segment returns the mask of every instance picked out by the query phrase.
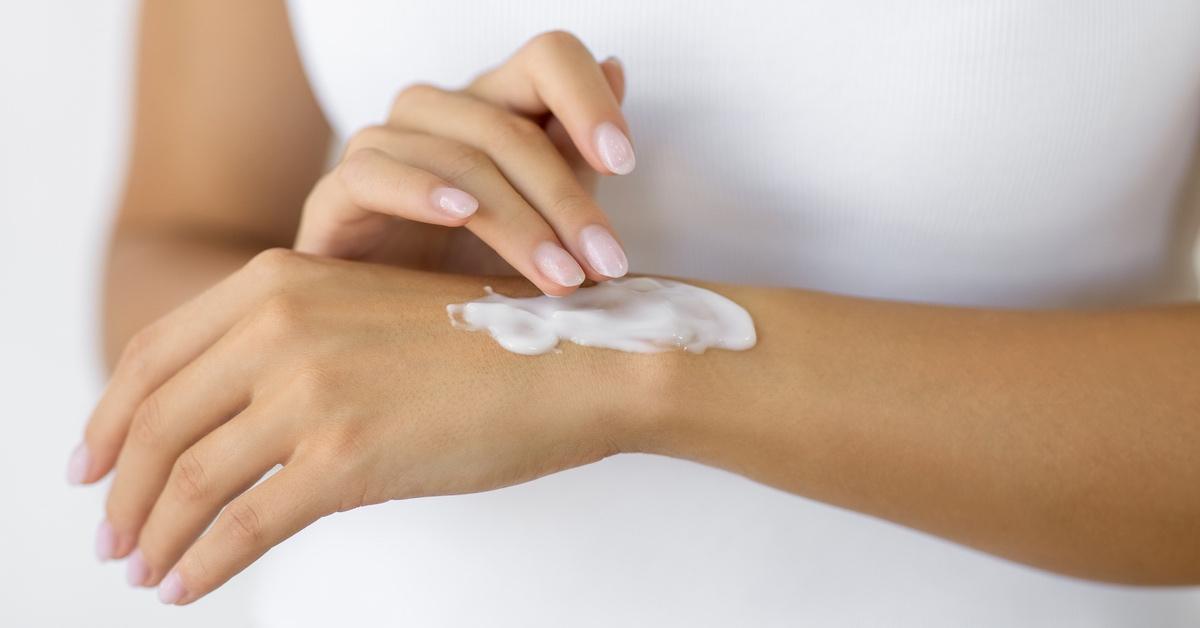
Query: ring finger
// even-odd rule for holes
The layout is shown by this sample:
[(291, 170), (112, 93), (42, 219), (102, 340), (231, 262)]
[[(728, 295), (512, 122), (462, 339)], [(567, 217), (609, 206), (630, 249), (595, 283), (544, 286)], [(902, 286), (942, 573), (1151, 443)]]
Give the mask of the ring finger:
[(285, 462), (291, 447), (289, 439), (281, 437), (277, 417), (283, 416), (281, 404), (258, 401), (187, 449), (175, 462), (164, 489), (157, 499), (140, 535), (138, 544), (143, 565), (130, 568), (132, 584), (151, 586), (158, 582), (214, 519), (225, 504), (248, 489), (273, 466)]

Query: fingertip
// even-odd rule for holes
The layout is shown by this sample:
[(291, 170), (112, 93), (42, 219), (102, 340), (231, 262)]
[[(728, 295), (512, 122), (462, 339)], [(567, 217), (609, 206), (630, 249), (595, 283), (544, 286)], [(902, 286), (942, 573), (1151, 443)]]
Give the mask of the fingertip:
[(126, 579), (129, 586), (140, 587), (146, 586), (150, 575), (149, 567), (141, 554), (140, 550), (136, 550), (130, 555), (126, 565)]
[[(601, 283), (614, 279), (589, 268), (586, 272), (587, 276), (587, 280), (593, 283)], [(583, 285), (579, 286), (583, 288)]]
[(111, 556), (111, 559), (116, 560), (131, 557), (131, 553), (135, 551), (136, 547), (136, 542), (132, 536), (116, 532), (115, 539)]
[(479, 207), (479, 201), (472, 195), (460, 189), (451, 187), (436, 187), (431, 194), (431, 200), (434, 206), (444, 215), (454, 221), (463, 224), (476, 213)]
[(569, 295), (575, 292), (579, 286), (570, 287), (554, 285), (549, 285), (542, 288), (543, 294), (553, 298), (561, 298)]
[(90, 446), (84, 440), (72, 452), (68, 461), (66, 477), (69, 484), (79, 486), (93, 485), (105, 478), (111, 470), (114, 463), (108, 460), (103, 451)]
[(547, 241), (538, 245), (534, 251), (534, 263), (540, 273), (548, 282), (534, 282), (543, 287), (544, 293), (556, 296), (565, 295), (581, 284), (586, 279), (583, 269), (570, 253), (556, 243)]
[(67, 479), (70, 484), (77, 485), (81, 485), (89, 483), (89, 477), (92, 473), (93, 459), (90, 449), (86, 442), (81, 442), (72, 452), (68, 460), (67, 473)]
[(188, 594), (188, 592), (177, 569), (172, 569), (163, 579), (159, 584), (157, 590), (157, 596), (160, 602), (166, 605), (179, 605), (189, 603), (184, 601)]
[(127, 516), (114, 506), (111, 497), (105, 507), (105, 515), (104, 524), (108, 529), (105, 533), (111, 535), (111, 544), (109, 548), (109, 560), (132, 558), (144, 561), (138, 546), (138, 531), (136, 525), (131, 525)]
[(99, 561), (104, 562), (113, 559), (115, 555), (117, 543), (117, 537), (113, 528), (107, 520), (103, 520), (98, 527), (95, 536), (94, 545), (94, 549), (96, 556)]
[(624, 175), (629, 174), (634, 170), (636, 163), (636, 158), (631, 142), (623, 131), (613, 123), (607, 121), (598, 125), (593, 134), (593, 140), (597, 153), (605, 167), (611, 174)]
[(608, 229), (600, 225), (591, 225), (581, 230), (579, 238), (585, 258), (594, 271), (609, 278), (620, 278), (627, 274), (629, 266), (627, 257), (623, 248)]

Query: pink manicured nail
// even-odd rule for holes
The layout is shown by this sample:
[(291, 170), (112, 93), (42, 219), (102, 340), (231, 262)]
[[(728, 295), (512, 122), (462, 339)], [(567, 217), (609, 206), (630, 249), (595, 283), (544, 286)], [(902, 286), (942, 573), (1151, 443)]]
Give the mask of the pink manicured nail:
[(181, 578), (175, 570), (171, 570), (159, 585), (157, 593), (159, 601), (165, 604), (171, 605), (176, 603), (184, 597), (186, 592)]
[(95, 542), (95, 552), (100, 561), (106, 561), (112, 559), (114, 555), (116, 546), (116, 538), (114, 530), (106, 519), (99, 526), (96, 533)]
[(149, 569), (143, 558), (140, 549), (135, 551), (129, 556), (126, 568), (126, 578), (128, 583), (132, 586), (144, 586), (149, 577)]
[(592, 225), (579, 232), (585, 256), (595, 271), (609, 277), (616, 278), (625, 275), (628, 270), (628, 262), (623, 249), (607, 229), (598, 225)]
[(68, 465), (67, 478), (70, 483), (75, 484), (82, 484), (86, 478), (91, 465), (91, 456), (86, 443), (81, 443), (73, 452), (70, 457)]
[(566, 250), (551, 242), (543, 242), (534, 250), (534, 261), (539, 270), (547, 277), (556, 283), (565, 287), (573, 287), (582, 283), (585, 277), (584, 272), (575, 260)]
[(478, 201), (471, 195), (461, 190), (447, 187), (439, 187), (434, 190), (432, 194), (433, 203), (444, 213), (456, 219), (466, 218), (474, 214), (479, 206)]
[(622, 131), (614, 124), (610, 122), (604, 122), (597, 127), (594, 133), (594, 141), (601, 159), (604, 164), (612, 173), (621, 175), (628, 174), (634, 170), (636, 160), (631, 143)]

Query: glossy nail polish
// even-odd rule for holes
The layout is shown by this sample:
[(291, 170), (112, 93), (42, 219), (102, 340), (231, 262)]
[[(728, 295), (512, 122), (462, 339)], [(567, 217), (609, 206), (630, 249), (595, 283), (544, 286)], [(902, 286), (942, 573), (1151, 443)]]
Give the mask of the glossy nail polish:
[(104, 561), (112, 559), (114, 555), (116, 547), (116, 538), (114, 530), (106, 519), (99, 526), (96, 533), (95, 542), (95, 552), (99, 560)]
[(458, 219), (469, 217), (477, 211), (479, 203), (473, 196), (459, 189), (446, 187), (438, 187), (432, 193), (432, 202), (439, 210), (453, 218)]
[(186, 592), (181, 578), (175, 570), (171, 570), (160, 584), (157, 591), (159, 601), (165, 604), (172, 605), (176, 603), (184, 597)]
[(73, 484), (82, 484), (86, 478), (91, 464), (91, 457), (89, 449), (85, 443), (81, 443), (73, 452), (70, 457), (68, 464), (67, 477), (68, 481)]
[(564, 287), (573, 287), (581, 284), (585, 279), (584, 271), (570, 254), (557, 244), (550, 242), (543, 242), (534, 250), (534, 261), (540, 272), (552, 281)]
[(625, 254), (621, 246), (607, 229), (598, 225), (592, 225), (583, 229), (579, 234), (586, 259), (595, 271), (611, 278), (623, 277), (628, 272), (628, 262)]
[(128, 583), (132, 586), (144, 586), (149, 577), (149, 569), (143, 558), (140, 549), (135, 551), (129, 556), (126, 567), (126, 578)]
[(628, 174), (634, 170), (636, 160), (631, 143), (622, 131), (614, 124), (610, 122), (604, 122), (597, 127), (594, 133), (594, 140), (597, 151), (606, 168), (612, 173), (621, 175)]

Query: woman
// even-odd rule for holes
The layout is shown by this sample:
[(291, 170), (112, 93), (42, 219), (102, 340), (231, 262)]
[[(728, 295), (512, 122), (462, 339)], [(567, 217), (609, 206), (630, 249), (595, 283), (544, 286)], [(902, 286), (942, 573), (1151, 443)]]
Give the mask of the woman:
[[(1088, 580), (1152, 586), (1200, 583), (1200, 308), (1175, 302), (1196, 294), (1189, 258), (1197, 214), (1186, 206), (1200, 104), (1200, 9), (1193, 3), (915, 3), (825, 2), (698, 7), (692, 3), (548, 2), (292, 4), (293, 37), (285, 7), (269, 3), (147, 1), (143, 10), (136, 128), (129, 178), (110, 258), (106, 331), (115, 370), (70, 466), (72, 480), (89, 484), (116, 470), (96, 548), (103, 558), (128, 558), (129, 580), (178, 605), (200, 599), (318, 517), (393, 500), (316, 526), (263, 574), (263, 624), (701, 624), (886, 623), (999, 625), (1132, 620), (1168, 626), (1197, 611), (1194, 593), (1126, 592), (1054, 577), (994, 557)], [(477, 297), (488, 284), (505, 293), (560, 295), (631, 271), (687, 277), (742, 304), (754, 316), (760, 343), (752, 351), (642, 355), (574, 347), (537, 359), (505, 353), (485, 336), (452, 329), (443, 306)], [(953, 545), (857, 514), (880, 518), (960, 544)]]

